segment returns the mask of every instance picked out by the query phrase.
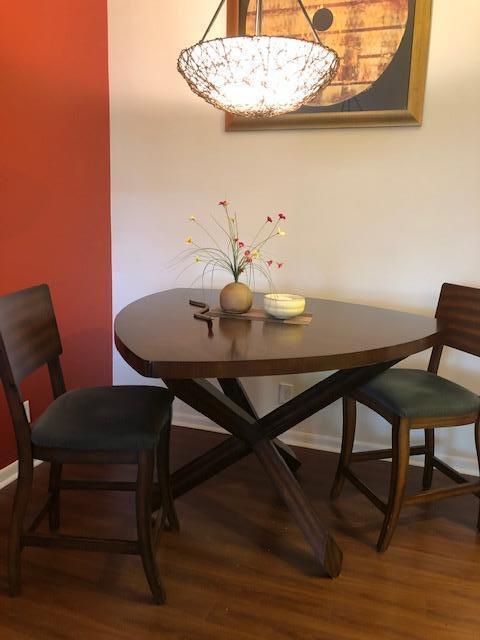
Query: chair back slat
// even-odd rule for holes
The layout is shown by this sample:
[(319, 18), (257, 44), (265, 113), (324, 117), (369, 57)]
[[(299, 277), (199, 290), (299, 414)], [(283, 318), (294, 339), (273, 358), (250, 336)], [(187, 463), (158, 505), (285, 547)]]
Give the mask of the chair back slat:
[[(49, 363), (59, 356), (62, 352), (62, 348), (48, 285), (40, 285), (0, 297), (0, 348), (3, 352), (0, 362), (8, 364), (15, 384), (19, 385), (26, 377), (40, 367)], [(1, 376), (5, 379), (6, 371), (0, 371)]]
[(476, 356), (480, 356), (480, 289), (458, 285), (445, 283), (442, 287), (436, 314), (436, 318), (441, 321), (444, 332), (444, 344), (448, 346)]

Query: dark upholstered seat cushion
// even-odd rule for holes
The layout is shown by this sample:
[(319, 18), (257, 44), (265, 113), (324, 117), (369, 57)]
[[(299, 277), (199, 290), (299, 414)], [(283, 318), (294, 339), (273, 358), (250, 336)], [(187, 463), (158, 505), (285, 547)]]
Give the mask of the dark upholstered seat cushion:
[(399, 417), (439, 417), (458, 416), (480, 410), (480, 397), (459, 385), (427, 371), (407, 369), (390, 369), (362, 387), (361, 391), (367, 394), (387, 408)]
[(32, 442), (36, 446), (78, 450), (116, 451), (131, 451), (150, 450), (155, 446), (160, 430), (168, 424), (171, 417), (171, 406), (174, 397), (167, 389), (145, 386), (114, 386), (88, 388), (71, 391), (57, 398), (35, 422), (32, 429)]

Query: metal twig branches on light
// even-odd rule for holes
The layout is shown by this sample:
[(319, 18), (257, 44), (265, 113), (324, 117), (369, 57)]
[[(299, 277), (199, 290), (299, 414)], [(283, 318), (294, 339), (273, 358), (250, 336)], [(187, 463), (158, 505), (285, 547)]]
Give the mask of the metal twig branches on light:
[(265, 36), (262, 32), (263, 0), (256, 0), (255, 36), (237, 36), (205, 40), (227, 0), (221, 0), (215, 13), (199, 43), (182, 51), (178, 60), (178, 69), (189, 85), (192, 91), (217, 108), (245, 117), (268, 117), (295, 111), (310, 100), (333, 79), (338, 67), (339, 59), (336, 52), (322, 44), (302, 0), (296, 0), (313, 33), (315, 41), (285, 36)]

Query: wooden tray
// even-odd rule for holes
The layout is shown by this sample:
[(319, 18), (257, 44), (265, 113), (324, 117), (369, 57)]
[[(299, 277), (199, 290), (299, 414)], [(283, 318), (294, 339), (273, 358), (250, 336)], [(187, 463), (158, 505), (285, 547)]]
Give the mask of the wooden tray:
[(237, 314), (227, 313), (218, 307), (203, 314), (205, 317), (216, 318), (216, 317), (223, 318), (238, 319), (243, 320), (271, 322), (279, 324), (304, 325), (309, 325), (312, 319), (312, 315), (307, 313), (285, 320), (275, 318), (267, 314), (264, 310), (252, 308), (250, 311), (243, 314)]

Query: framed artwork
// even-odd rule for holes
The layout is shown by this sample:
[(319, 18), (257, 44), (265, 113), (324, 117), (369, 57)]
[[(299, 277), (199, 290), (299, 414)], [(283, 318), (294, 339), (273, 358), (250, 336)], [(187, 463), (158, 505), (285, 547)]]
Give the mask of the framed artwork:
[[(340, 58), (339, 70), (332, 83), (323, 89), (312, 101), (294, 113), (271, 118), (246, 118), (226, 113), (226, 131), (234, 131), (268, 129), (290, 129), (328, 127), (354, 127), (420, 125), (422, 121), (431, 23), (432, 0), (304, 0), (305, 6), (322, 42), (337, 52)], [(263, 34), (268, 35), (287, 35), (311, 39), (313, 35), (295, 0), (264, 0)], [(254, 35), (256, 0), (227, 0), (227, 35)]]

